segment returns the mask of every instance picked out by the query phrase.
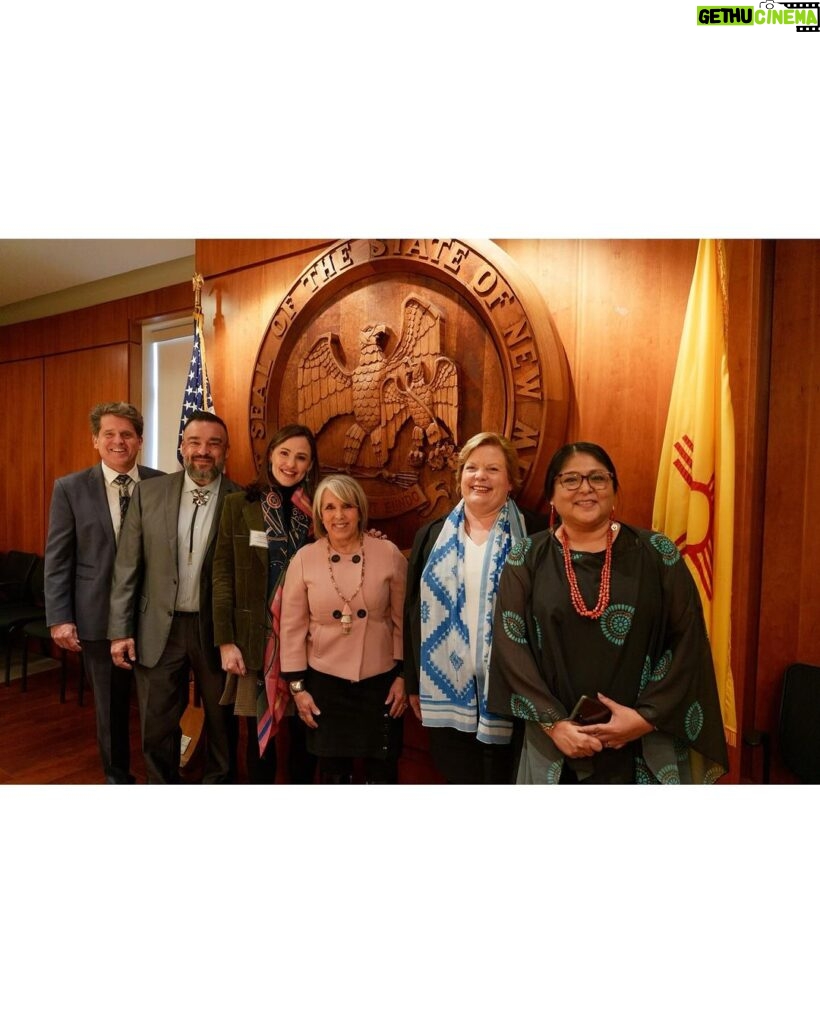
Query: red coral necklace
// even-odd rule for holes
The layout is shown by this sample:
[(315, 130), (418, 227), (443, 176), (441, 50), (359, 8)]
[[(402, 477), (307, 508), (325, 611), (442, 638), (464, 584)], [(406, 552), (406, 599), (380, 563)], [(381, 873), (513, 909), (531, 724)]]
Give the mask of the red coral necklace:
[(592, 619), (599, 619), (608, 606), (610, 599), (611, 569), (612, 559), (612, 547), (614, 535), (618, 528), (618, 523), (613, 523), (607, 533), (605, 557), (600, 580), (598, 601), (593, 609), (587, 608), (580, 590), (572, 561), (568, 537), (565, 530), (562, 530), (560, 540), (563, 551), (565, 569), (570, 591), (571, 601), (574, 609), (582, 617)]

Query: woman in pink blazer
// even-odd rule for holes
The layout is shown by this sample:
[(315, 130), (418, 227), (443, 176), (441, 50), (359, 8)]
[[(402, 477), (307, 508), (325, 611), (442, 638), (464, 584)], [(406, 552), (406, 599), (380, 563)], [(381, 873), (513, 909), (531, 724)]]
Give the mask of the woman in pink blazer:
[(292, 557), (284, 584), (281, 619), (281, 664), (283, 677), (288, 681), (297, 712), (308, 728), (308, 751), (318, 756), (322, 783), (350, 783), (354, 758), (363, 758), (366, 782), (395, 783), (402, 740), (402, 718), (407, 706), (403, 674), (403, 644), (402, 621), (407, 569), (406, 559), (393, 543), (365, 535), (369, 505), (361, 486), (349, 475), (333, 475), (321, 480), (312, 503), (316, 541), (302, 548)]

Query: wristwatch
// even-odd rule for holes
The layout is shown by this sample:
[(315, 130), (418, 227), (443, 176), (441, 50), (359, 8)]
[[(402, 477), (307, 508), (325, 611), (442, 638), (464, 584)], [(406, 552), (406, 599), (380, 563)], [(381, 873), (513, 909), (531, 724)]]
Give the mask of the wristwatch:
[(289, 687), (291, 694), (296, 694), (304, 691), (305, 688), (304, 683), (304, 679), (300, 679), (289, 682)]

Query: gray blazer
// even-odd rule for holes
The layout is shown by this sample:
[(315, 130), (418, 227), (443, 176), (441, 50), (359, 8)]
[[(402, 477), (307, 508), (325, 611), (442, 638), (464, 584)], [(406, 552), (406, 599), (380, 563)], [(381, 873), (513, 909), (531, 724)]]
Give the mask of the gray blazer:
[[(79, 638), (91, 641), (106, 639), (111, 580), (116, 550), (116, 543), (101, 462), (92, 467), (57, 479), (52, 492), (47, 542), (45, 552), (45, 599), (48, 626), (75, 622)], [(141, 480), (164, 475), (161, 471), (138, 465), (138, 472)]]
[[(141, 481), (135, 488), (121, 534), (114, 564), (107, 634), (110, 639), (135, 638), (137, 661), (148, 668), (155, 667), (164, 653), (172, 623), (178, 587), (178, 552), (177, 535), (179, 510), (185, 474), (181, 471), (155, 479)], [(213, 516), (200, 578), (199, 615), (201, 645), (212, 668), (217, 671), (221, 668), (219, 650), (214, 646), (212, 603), (212, 562), (224, 495), (242, 489), (223, 475)]]

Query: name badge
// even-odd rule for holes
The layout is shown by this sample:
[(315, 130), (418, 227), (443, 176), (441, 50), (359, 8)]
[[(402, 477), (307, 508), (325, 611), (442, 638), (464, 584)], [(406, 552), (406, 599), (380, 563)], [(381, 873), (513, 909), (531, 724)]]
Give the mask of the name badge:
[(267, 549), (268, 544), (266, 531), (252, 530), (250, 532), (249, 546), (254, 547), (258, 547)]

